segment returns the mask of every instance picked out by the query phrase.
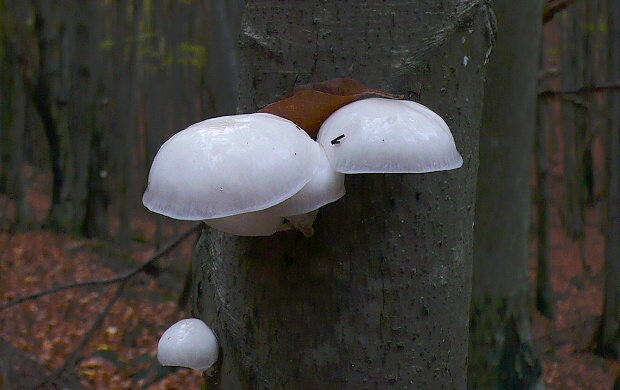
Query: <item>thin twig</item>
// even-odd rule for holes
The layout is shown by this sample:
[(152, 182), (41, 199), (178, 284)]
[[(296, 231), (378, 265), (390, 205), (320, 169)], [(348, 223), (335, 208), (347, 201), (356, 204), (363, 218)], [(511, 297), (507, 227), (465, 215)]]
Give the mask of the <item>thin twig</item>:
[(129, 279), (125, 279), (120, 282), (114, 295), (108, 302), (106, 306), (93, 322), (89, 330), (85, 334), (81, 341), (65, 359), (64, 363), (60, 367), (56, 369), (45, 378), (43, 382), (36, 386), (35, 389), (47, 386), (57, 379), (61, 374), (71, 366), (75, 365), (78, 357), (92, 336), (99, 327), (115, 303), (121, 295)]
[(110, 278), (84, 281), (71, 283), (44, 290), (28, 295), (12, 299), (0, 306), (0, 311), (26, 301), (35, 299), (40, 297), (69, 289), (90, 286), (102, 286), (124, 281), (132, 277), (144, 269), (148, 265), (160, 258), (167, 255), (186, 239), (201, 228), (202, 224), (200, 223), (195, 225), (182, 234), (175, 240), (167, 246), (152, 256), (144, 262), (121, 274)]
[(620, 81), (615, 81), (617, 82), (604, 85), (587, 85), (583, 86), (578, 89), (574, 90), (567, 90), (563, 91), (551, 90), (550, 89), (541, 91), (538, 94), (539, 98), (544, 99), (562, 97), (566, 95), (576, 95), (592, 93), (599, 93), (609, 91), (620, 91)]

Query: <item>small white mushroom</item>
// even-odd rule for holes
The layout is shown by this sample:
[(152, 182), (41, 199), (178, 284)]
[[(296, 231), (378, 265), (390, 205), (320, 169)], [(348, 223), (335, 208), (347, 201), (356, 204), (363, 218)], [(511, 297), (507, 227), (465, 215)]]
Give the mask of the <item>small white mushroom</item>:
[(201, 220), (225, 217), (265, 209), (279, 203), (295, 194), (309, 181), (313, 178), (318, 168), (320, 148), (306, 133), (290, 121), (271, 114), (257, 113), (213, 118), (195, 124), (176, 134), (162, 145), (154, 160), (149, 173), (148, 185), (143, 197), (143, 203), (150, 210), (176, 219), (191, 220)]
[(193, 319), (184, 319), (174, 324), (163, 333), (158, 344), (158, 350), (157, 354), (158, 360), (163, 366), (178, 366), (185, 367), (200, 371), (208, 370), (218, 359), (219, 348), (217, 338), (211, 329), (202, 320), (191, 318)]
[(459, 168), (463, 161), (457, 150), (453, 137), (445, 121), (435, 113), (423, 105), (412, 101), (377, 98), (370, 98), (351, 103), (335, 111), (322, 125), (316, 139), (323, 147), (334, 170), (347, 174), (362, 173), (420, 173)]

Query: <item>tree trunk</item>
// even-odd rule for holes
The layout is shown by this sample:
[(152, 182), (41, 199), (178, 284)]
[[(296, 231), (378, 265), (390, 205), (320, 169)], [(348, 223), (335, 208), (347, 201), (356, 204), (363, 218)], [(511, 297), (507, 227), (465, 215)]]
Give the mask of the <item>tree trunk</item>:
[(21, 69), (19, 63), (14, 63), (12, 69), (13, 80), (12, 84), (11, 109), (11, 120), (8, 129), (8, 143), (10, 146), (10, 160), (7, 165), (9, 187), (7, 188), (9, 196), (13, 200), (15, 211), (13, 226), (20, 230), (24, 230), (27, 226), (28, 222), (28, 206), (26, 200), (26, 189), (22, 170), (24, 161), (25, 118), (25, 113), (27, 106), (26, 96), (24, 92)]
[(541, 367), (531, 347), (527, 303), (528, 281), (527, 275), (530, 211), (530, 163), (535, 128), (542, 13), (542, 3), (537, 0), (518, 1), (503, 0), (495, 2), (499, 29), (497, 41), (488, 67), (480, 141), (480, 167), (477, 187), (470, 334), (469, 387), (475, 389), (531, 389), (541, 384)]
[[(602, 317), (600, 326), (595, 337), (597, 352), (604, 355), (613, 355), (617, 357), (620, 350), (620, 94), (616, 91), (611, 91), (609, 97), (609, 108), (610, 116), (609, 131), (606, 142), (606, 155), (605, 168), (606, 172), (605, 187), (607, 197), (606, 201), (605, 230), (604, 297)], [(609, 1), (607, 10), (608, 18), (608, 80), (617, 80), (620, 76), (620, 54), (617, 49), (620, 44), (620, 6), (619, 2)]]
[(0, 161), (0, 192), (5, 193), (10, 197), (14, 205), (14, 218), (11, 225), (20, 230), (25, 229), (30, 222), (28, 206), (26, 199), (25, 183), (22, 171), (24, 159), (24, 150), (26, 115), (28, 103), (23, 80), (23, 59), (20, 54), (27, 39), (27, 35), (22, 20), (26, 19), (28, 11), (23, 2), (14, 2), (10, 1), (0, 5), (1, 18), (0, 22), (10, 27), (0, 31), (0, 56), (0, 64), (5, 71), (0, 76)]
[[(584, 224), (585, 188), (583, 166), (584, 135), (587, 123), (583, 96), (577, 96), (570, 100), (562, 100), (562, 125), (564, 193), (563, 203), (560, 209), (563, 225), (570, 237), (578, 243), (584, 269), (587, 269), (584, 250), (585, 228)], [(563, 35), (561, 47), (561, 80), (562, 88), (566, 90), (577, 90), (584, 84), (584, 52), (583, 48), (584, 34), (582, 14), (577, 6), (581, 4), (576, 4), (568, 8), (562, 31)]]
[(73, 223), (73, 231), (77, 234), (83, 235), (105, 237), (107, 228), (105, 214), (105, 198), (99, 172), (101, 153), (101, 136), (95, 134), (100, 132), (97, 128), (96, 115), (96, 89), (99, 75), (95, 73), (99, 40), (97, 27), (96, 4), (89, 0), (74, 1), (74, 14), (71, 19), (73, 52), (73, 62), (71, 67), (70, 122), (71, 152), (73, 163), (73, 171), (71, 177), (71, 196)]
[(406, 2), (388, 1), (382, 3), (309, 1), (285, 3), (267, 0), (246, 2), (241, 41), (240, 72), (240, 112), (250, 112), (270, 102), (299, 83), (342, 77), (352, 77), (372, 87), (414, 98), (438, 112), (449, 123), (465, 162), (459, 170), (421, 175), (352, 175), (347, 178), (348, 194), (338, 202), (324, 207), (317, 218), (314, 237), (304, 238), (291, 231), (264, 238), (240, 238), (205, 229), (194, 260), (193, 312), (214, 328), (222, 349), (216, 380), (219, 388), (386, 388), (465, 388), (475, 187), (477, 164), (477, 132), (481, 112), (485, 54), (492, 34), (485, 1)]
[(205, 24), (207, 31), (207, 53), (219, 53), (207, 63), (207, 90), (209, 98), (210, 107), (216, 115), (230, 115), (236, 112), (239, 87), (238, 47), (236, 38), (239, 32), (243, 2), (239, 0), (207, 0), (208, 7), (206, 14), (207, 20)]
[[(145, 110), (143, 114), (145, 124), (146, 144), (146, 166), (150, 166), (158, 150), (166, 140), (169, 123), (169, 107), (174, 103), (174, 99), (165, 89), (169, 78), (167, 76), (170, 66), (165, 65), (165, 58), (166, 54), (161, 52), (171, 44), (168, 37), (164, 31), (164, 20), (171, 15), (163, 10), (164, 2), (158, 1), (153, 3), (146, 11), (145, 19), (149, 22), (145, 23), (145, 33), (152, 37), (143, 44), (146, 48), (147, 54), (143, 55), (140, 62), (142, 66), (140, 79), (141, 89), (146, 97), (144, 106)], [(155, 216), (156, 225), (154, 241), (155, 248), (159, 247), (163, 240), (162, 222), (166, 219), (161, 216)]]
[(548, 146), (547, 137), (548, 139), (547, 124), (545, 111), (549, 111), (546, 102), (539, 100), (537, 106), (537, 116), (536, 129), (539, 133), (535, 135), (535, 154), (537, 186), (537, 194), (536, 198), (537, 210), (536, 237), (537, 237), (536, 266), (536, 292), (535, 296), (536, 308), (540, 313), (548, 318), (553, 318), (553, 310), (552, 291), (550, 275), (550, 266), (551, 250), (550, 246), (551, 230), (551, 176), (549, 167)]
[[(584, 63), (582, 76), (584, 85), (599, 85), (605, 82), (604, 75), (605, 63), (599, 59), (605, 59), (604, 53), (601, 49), (605, 44), (601, 33), (603, 29), (602, 4), (604, 0), (594, 0), (578, 4), (582, 8), (584, 16), (580, 19), (582, 24), (585, 18), (586, 26), (582, 33), (582, 54)], [(581, 148), (577, 151), (580, 155), (582, 166), (580, 170), (583, 183), (581, 196), (582, 208), (594, 205), (594, 174), (593, 145), (597, 124), (600, 119), (595, 113), (600, 112), (597, 94), (584, 94), (585, 107), (584, 112), (585, 116), (583, 130), (581, 136)], [(586, 262), (585, 250), (582, 246), (582, 264), (585, 270), (589, 270), (589, 266)], [(599, 81), (600, 75), (604, 78)]]
[(62, 192), (66, 177), (62, 168), (61, 145), (61, 139), (59, 127), (59, 110), (57, 105), (61, 81), (60, 66), (60, 34), (58, 30), (62, 25), (58, 20), (56, 5), (51, 2), (37, 0), (33, 2), (35, 17), (35, 28), (38, 47), (38, 77), (31, 91), (34, 104), (42, 121), (48, 144), (52, 174), (52, 188), (51, 203), (48, 218), (52, 227), (63, 231), (67, 225), (66, 211), (62, 207)]
[(138, 64), (137, 53), (137, 41), (139, 37), (139, 28), (142, 2), (135, 0), (127, 4), (120, 2), (116, 4), (116, 27), (113, 35), (115, 44), (113, 48), (113, 52), (112, 89), (113, 108), (115, 115), (112, 119), (112, 128), (117, 137), (114, 141), (116, 166), (118, 176), (116, 191), (119, 212), (118, 216), (120, 223), (117, 238), (121, 247), (125, 250), (130, 250), (132, 239), (131, 220), (133, 204), (136, 195), (135, 186), (136, 181), (134, 160), (136, 123), (136, 103), (138, 80), (137, 68)]

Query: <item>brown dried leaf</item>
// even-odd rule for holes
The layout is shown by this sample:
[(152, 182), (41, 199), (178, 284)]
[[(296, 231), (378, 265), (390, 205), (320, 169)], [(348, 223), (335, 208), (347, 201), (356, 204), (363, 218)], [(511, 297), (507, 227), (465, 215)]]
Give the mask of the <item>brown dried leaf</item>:
[(371, 89), (355, 80), (344, 78), (340, 78), (304, 85), (296, 88), (277, 101), (262, 108), (257, 112), (270, 113), (290, 120), (305, 130), (314, 139), (323, 122), (335, 111), (339, 108), (354, 101), (366, 98), (373, 97), (400, 98), (401, 97), (377, 90)]

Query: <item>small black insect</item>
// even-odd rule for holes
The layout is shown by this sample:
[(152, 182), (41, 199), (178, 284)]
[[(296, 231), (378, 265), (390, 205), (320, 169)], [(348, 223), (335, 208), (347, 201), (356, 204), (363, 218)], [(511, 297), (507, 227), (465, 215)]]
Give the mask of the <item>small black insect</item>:
[(334, 145), (339, 144), (341, 139), (345, 137), (345, 135), (343, 134), (337, 137), (332, 140), (331, 139), (331, 144)]

